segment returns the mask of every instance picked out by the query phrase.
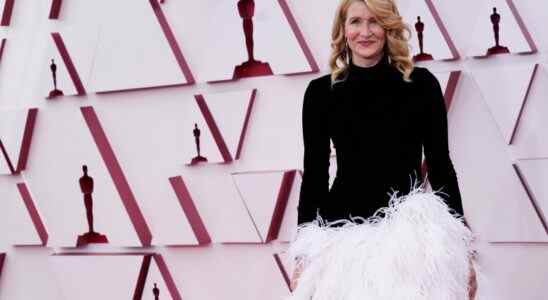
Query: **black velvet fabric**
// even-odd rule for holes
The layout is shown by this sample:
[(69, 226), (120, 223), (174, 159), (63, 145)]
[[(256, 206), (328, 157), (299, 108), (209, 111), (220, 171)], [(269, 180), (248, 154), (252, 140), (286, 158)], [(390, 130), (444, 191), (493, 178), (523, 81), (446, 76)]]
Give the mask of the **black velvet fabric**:
[[(391, 193), (406, 194), (410, 191), (412, 182), (422, 182), (421, 168), (423, 149), (428, 171), (428, 179), (434, 190), (438, 190), (449, 206), (463, 216), (463, 211), (457, 178), (450, 156), (448, 145), (447, 112), (441, 87), (435, 76), (427, 68), (415, 67), (411, 75), (412, 82), (405, 82), (402, 74), (390, 62), (386, 54), (375, 66), (361, 67), (352, 64), (333, 86), (329, 74), (311, 81), (306, 89), (303, 102), (302, 123), (304, 151), (303, 177), (298, 208), (298, 225), (315, 219), (317, 211), (327, 221), (355, 216), (369, 217), (380, 207), (387, 206)], [(333, 185), (329, 190), (330, 139), (336, 151), (337, 170)]]

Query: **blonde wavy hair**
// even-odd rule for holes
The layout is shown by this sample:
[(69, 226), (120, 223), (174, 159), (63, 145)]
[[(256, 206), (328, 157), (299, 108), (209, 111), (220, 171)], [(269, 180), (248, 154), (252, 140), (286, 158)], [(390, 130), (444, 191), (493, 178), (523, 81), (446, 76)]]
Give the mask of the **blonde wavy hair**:
[(414, 67), (414, 64), (410, 56), (408, 41), (411, 36), (411, 31), (400, 15), (394, 0), (342, 0), (338, 7), (332, 29), (331, 54), (329, 61), (329, 65), (331, 69), (331, 81), (334, 82), (340, 74), (344, 73), (348, 66), (347, 60), (349, 55), (345, 48), (345, 24), (348, 9), (353, 2), (362, 2), (366, 4), (368, 8), (376, 18), (378, 23), (385, 29), (386, 35), (386, 41), (384, 49), (387, 53), (392, 65), (396, 67), (403, 75), (403, 79), (407, 82), (411, 82), (410, 75)]

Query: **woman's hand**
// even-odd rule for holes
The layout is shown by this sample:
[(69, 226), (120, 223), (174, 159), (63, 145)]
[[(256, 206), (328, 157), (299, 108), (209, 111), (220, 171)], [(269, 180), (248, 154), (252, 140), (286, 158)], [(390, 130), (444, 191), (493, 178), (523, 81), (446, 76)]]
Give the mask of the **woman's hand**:
[(297, 286), (298, 280), (304, 268), (303, 265), (305, 264), (303, 264), (301, 259), (298, 259), (295, 266), (290, 283), (290, 288), (291, 292), (295, 290)]
[(470, 273), (469, 282), (468, 280), (469, 290), (469, 300), (474, 300), (476, 295), (477, 289), (477, 285), (476, 274), (473, 266), (472, 259), (471, 257), (469, 260)]

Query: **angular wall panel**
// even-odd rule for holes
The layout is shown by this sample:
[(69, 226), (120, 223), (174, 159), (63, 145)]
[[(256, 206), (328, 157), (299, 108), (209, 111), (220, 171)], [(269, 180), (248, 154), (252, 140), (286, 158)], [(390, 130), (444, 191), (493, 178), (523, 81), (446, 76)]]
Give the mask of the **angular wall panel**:
[[(185, 216), (178, 198), (170, 182), (169, 178), (181, 173), (180, 166), (191, 159), (184, 156), (184, 142), (194, 143), (192, 135), (192, 126), (186, 130), (183, 125), (187, 114), (186, 107), (197, 107), (191, 94), (186, 96), (172, 93), (166, 89), (156, 89), (152, 90), (127, 93), (103, 94), (100, 98), (106, 99), (93, 107), (100, 118), (102, 127), (108, 135), (111, 146), (115, 151), (117, 159), (124, 172), (127, 180), (131, 185), (131, 189), (147, 223), (154, 235), (153, 244), (158, 245), (196, 245), (197, 241), (191, 224)], [(127, 109), (128, 103), (132, 103), (132, 109)], [(206, 128), (204, 135), (208, 132)]]
[(0, 174), (10, 174), (11, 172), (10, 165), (9, 165), (7, 160), (2, 156), (1, 158), (0, 156)]
[(306, 87), (312, 76), (293, 76), (276, 80), (264, 81), (258, 91), (257, 100), (253, 108), (253, 112), (247, 132), (242, 157), (235, 166), (240, 170), (250, 171), (259, 170), (274, 170), (299, 168), (302, 163), (302, 152), (301, 121), (302, 98)]
[(82, 107), (81, 111), (90, 132), (112, 179), (128, 215), (136, 231), (143, 246), (149, 246), (151, 242), (152, 238), (151, 232), (138, 204), (131, 188), (121, 167), (106, 135), (102, 127), (98, 117), (93, 107)]
[(198, 168), (194, 167), (184, 167), (182, 173), (185, 183), (192, 198), (214, 243), (261, 243), (260, 236), (234, 184), (230, 175), (224, 172), (214, 171), (220, 166), (213, 166), (205, 165)]
[(461, 75), (461, 71), (452, 71), (450, 72), (435, 72), (433, 73), (437, 78), (444, 93), (444, 97), (447, 111), (449, 112), (454, 96), (455, 92), (459, 79)]
[(51, 19), (58, 19), (60, 14), (63, 1), (64, 0), (51, 0), (51, 4), (48, 18)]
[(191, 226), (197, 241), (199, 245), (207, 244), (211, 243), (211, 239), (204, 223), (202, 219), (186, 186), (182, 177), (178, 176), (176, 177), (172, 177), (169, 179), (175, 193), (183, 210), (184, 214), (188, 220)]
[[(100, 35), (99, 28), (95, 26), (81, 26), (68, 27), (58, 32), (52, 32), (46, 39), (46, 48), (43, 53), (43, 64), (40, 69), (40, 94), (45, 98), (49, 97), (52, 90), (54, 90), (54, 85), (52, 69), (52, 58), (56, 67), (56, 73), (57, 89), (62, 91), (64, 96), (77, 95), (85, 95), (90, 85), (90, 77), (93, 65), (93, 61), (99, 40)], [(61, 98), (52, 98), (57, 100)]]
[[(335, 14), (338, 3), (337, 1), (326, 1), (304, 0), (298, 1), (286, 1), (300, 28), (312, 52), (318, 63), (320, 71), (329, 71), (329, 64), (328, 64), (331, 48), (330, 49), (331, 36), (330, 36), (332, 21), (331, 21)], [(311, 8), (314, 8), (314, 17), (311, 17)]]
[(195, 82), (193, 75), (190, 70), (187, 62), (182, 52), (175, 35), (162, 10), (158, 2), (153, 0), (149, 0), (149, 4), (150, 3), (158, 21), (173, 53), (176, 59), (178, 64), (186, 79), (188, 84), (191, 84)]
[(101, 32), (101, 37), (95, 58), (92, 79), (92, 90), (98, 92), (106, 92), (188, 84), (193, 82), (187, 70), (182, 70), (179, 63), (181, 54), (174, 55), (170, 41), (165, 35), (165, 22), (159, 23), (157, 17), (158, 11), (153, 9), (148, 1), (138, 1), (123, 0), (109, 3), (109, 8), (102, 17)]
[[(185, 100), (185, 106), (181, 113), (182, 125), (181, 123), (179, 138), (182, 142), (183, 148), (181, 155), (181, 160), (184, 164), (189, 165), (208, 163), (224, 163), (231, 162), (232, 159), (225, 141), (203, 97), (196, 95), (194, 101)], [(204, 157), (200, 160), (195, 158)]]
[(548, 157), (548, 144), (546, 141), (544, 133), (548, 130), (548, 121), (545, 116), (548, 112), (548, 102), (545, 100), (548, 93), (548, 74), (546, 65), (539, 65), (531, 84), (526, 103), (524, 103), (523, 109), (520, 120), (516, 126), (513, 142), (509, 147), (509, 151), (515, 159), (523, 159)]
[(531, 204), (534, 208), (537, 214), (539, 222), (542, 224), (548, 237), (548, 187), (544, 184), (548, 175), (548, 160), (544, 159), (538, 159), (536, 160), (532, 159), (530, 160), (522, 160), (517, 162), (516, 167), (516, 171), (522, 182), (531, 202)]
[(15, 0), (3, 0), (1, 1), (0, 2), (0, 7), (2, 14), (0, 22), (0, 26), (9, 26), (11, 22), (12, 15), (15, 2)]
[[(462, 198), (465, 216), (483, 241), (509, 241), (536, 242), (548, 240), (545, 230), (542, 226), (525, 190), (512, 165), (512, 160), (506, 148), (506, 144), (500, 137), (500, 133), (496, 122), (487, 104), (483, 101), (477, 85), (471, 77), (467, 76), (461, 80), (461, 85), (455, 96), (458, 100), (453, 103), (451, 113), (451, 119), (448, 125), (450, 153), (456, 171)], [(470, 145), (467, 147), (459, 147), (459, 145)]]
[(224, 162), (229, 162), (239, 159), (240, 157), (250, 117), (255, 100), (257, 89), (250, 91), (240, 91), (236, 92), (199, 95), (195, 96), (197, 104), (203, 117), (207, 124), (210, 132), (213, 137)]
[(487, 50), (496, 45), (494, 26), (491, 20), (492, 13), (495, 6), (500, 17), (499, 26), (499, 45), (503, 46), (508, 48), (509, 53), (530, 53), (538, 51), (536, 45), (528, 31), (526, 24), (517, 10), (512, 0), (482, 0), (474, 11), (478, 13), (475, 25), (467, 51), (467, 56), (482, 57), (487, 55)]
[[(106, 235), (111, 245), (137, 246), (141, 244), (134, 228), (118, 194), (103, 160), (95, 144), (92, 136), (78, 107), (66, 108), (52, 106), (37, 122), (33, 140), (33, 147), (29, 155), (29, 164), (25, 176), (27, 183), (32, 189), (32, 193), (49, 233), (49, 246), (75, 246), (78, 235), (83, 234), (88, 229), (83, 198), (78, 181), (83, 174), (81, 165), (87, 165), (89, 175), (94, 179), (93, 204), (95, 230)], [(59, 217), (60, 212), (63, 217)]]
[(14, 245), (19, 246), (30, 246), (43, 245), (43, 242), (28, 210), (26, 204), (16, 185), (22, 180), (16, 176), (2, 176), (0, 179), (0, 187), (2, 214), (1, 218), (3, 222), (1, 226), (0, 250), (4, 244), (7, 247)]
[[(112, 0), (0, 0), (0, 15), (8, 2), (14, 3), (9, 26), (0, 27), (0, 108), (24, 111), (40, 106), (40, 118), (36, 118), (32, 147), (24, 147), (25, 113), (9, 128), (10, 116), (0, 115), (0, 139), (6, 147), (0, 154), (0, 205), (0, 254), (8, 248), (0, 281), (0, 299), (154, 299), (153, 289), (156, 282), (161, 299), (281, 299), (288, 296), (293, 262), (288, 262), (283, 250), (295, 235), (301, 175), (283, 183), (283, 171), (302, 167), (301, 107), (305, 88), (318, 68), (329, 74), (330, 30), (338, 1), (297, 0), (255, 1), (254, 23), (255, 58), (268, 63), (275, 75), (293, 74), (299, 76), (262, 76), (234, 82), (233, 72), (247, 57), (243, 26), (236, 1)], [(514, 53), (532, 53), (544, 44), (542, 13), (548, 6), (543, 0), (523, 4), (508, 0), (454, 2), (438, 0), (401, 0), (397, 3), (411, 29), (419, 13), (425, 25), (425, 50), (441, 61), (457, 57), (455, 47), (469, 59), (426, 63), (442, 86), (448, 110), (449, 144), (460, 187), (466, 218), (485, 246), (478, 256), (492, 282), (486, 300), (545, 299), (543, 268), (548, 242), (543, 184), (548, 147), (545, 137), (548, 87), (543, 46), (538, 55), (502, 55), (485, 60), (469, 58), (483, 55), (495, 41), (489, 17), (493, 6), (499, 7), (501, 42)], [(87, 228), (84, 202), (78, 182), (84, 163), (95, 181), (94, 210), (97, 230), (108, 237), (110, 244), (68, 249)], [(50, 101), (43, 99), (53, 86), (49, 64), (54, 55), (66, 97)], [(209, 163), (187, 165), (196, 154), (194, 122), (201, 129), (200, 146)], [(135, 261), (124, 263), (96, 260), (99, 256), (114, 257), (135, 256)], [(336, 149), (331, 150), (329, 185), (336, 176)], [(14, 175), (21, 157), (28, 157), (26, 170)], [(410, 40), (416, 50), (416, 31)], [(516, 280), (506, 278), (513, 273), (520, 275)], [(535, 42), (526, 27), (534, 30)], [(228, 79), (232, 82), (207, 84)], [(52, 256), (52, 248), (62, 254)]]
[[(546, 298), (545, 292), (545, 278), (548, 277), (548, 260), (546, 260), (547, 252), (546, 244), (539, 244), (535, 245), (503, 245), (491, 246), (487, 248), (480, 254), (480, 258), (483, 265), (485, 274), (489, 276), (486, 294), (494, 299), (508, 300), (515, 299), (541, 300)], [(512, 277), (507, 274), (514, 274)]]
[(15, 251), (11, 251), (6, 254), (6, 258), (4, 262), (4, 267), (0, 279), (0, 299), (20, 300), (29, 299), (47, 299), (66, 300), (70, 299), (63, 296), (52, 271), (48, 259), (52, 252), (50, 249), (33, 247), (29, 248), (17, 248)]
[(32, 108), (28, 109), (23, 109), (5, 110), (0, 112), (1, 116), (0, 121), (0, 148), (2, 157), (9, 169), (9, 173), (5, 172), (0, 174), (15, 174), (19, 173), (26, 168), (35, 125), (38, 112), (38, 108)]
[(292, 265), (288, 262), (288, 260), (284, 254), (285, 253), (275, 253), (273, 255), (277, 265), (287, 285), (291, 292), (291, 290), (290, 283), (293, 269)]
[(31, 193), (26, 183), (22, 182), (17, 184), (17, 189), (22, 200), (28, 212), (28, 214), (40, 239), (40, 245), (46, 246), (49, 236), (46, 228), (34, 201)]
[(0, 41), (0, 62), (1, 62), (3, 54), (7, 39), (6, 38), (2, 38)]
[(278, 238), (281, 225), (283, 221), (295, 176), (296, 171), (272, 171), (270, 172), (263, 172), (239, 173), (233, 174), (233, 178), (240, 194), (248, 209), (261, 236), (262, 242), (267, 243)]
[[(278, 242), (289, 242), (293, 240), (295, 236), (297, 227), (298, 213), (298, 208), (301, 184), (302, 182), (302, 171), (298, 170), (295, 175), (291, 188), (288, 192), (288, 199), (284, 214), (282, 218), (282, 222), (280, 226), (280, 231), (278, 237)], [(332, 156), (330, 166), (330, 179), (331, 183), (334, 179), (336, 170), (336, 158)]]
[(54, 255), (49, 258), (50, 265), (58, 285), (63, 293), (65, 299), (79, 299), (83, 300), (102, 299), (132, 299), (136, 288), (139, 274), (143, 259), (143, 255)]
[(6, 28), (0, 27), (0, 40), (5, 39), (3, 51), (0, 60), (0, 98), (0, 107), (8, 109), (19, 108), (25, 108), (37, 106), (36, 102), (43, 103), (42, 99), (27, 98), (36, 88), (37, 85), (34, 77), (38, 77), (41, 72), (40, 66), (36, 65), (31, 69), (30, 65), (36, 61), (36, 57), (43, 56), (42, 46), (38, 45), (37, 41), (47, 38), (49, 33), (39, 34), (39, 30), (36, 30), (37, 17), (40, 3), (33, 3), (37, 5), (35, 6), (25, 0), (16, 0), (14, 11), (14, 17), (11, 26)]
[[(255, 7), (253, 16), (250, 8), (249, 16), (252, 16), (253, 27), (248, 35), (253, 37), (253, 58), (261, 63), (268, 64), (269, 74), (265, 73), (267, 68), (263, 64), (258, 73), (250, 73), (242, 77), (278, 74), (291, 74), (317, 71), (318, 68), (309, 50), (285, 1), (255, 1)], [(222, 2), (211, 6), (207, 31), (209, 38), (204, 53), (209, 62), (204, 71), (207, 81), (222, 81), (240, 78), (237, 74), (236, 67), (251, 59), (246, 48), (246, 38), (244, 33), (243, 24), (238, 9), (237, 2)], [(212, 24), (218, 24), (219, 21), (223, 24), (221, 28)], [(219, 55), (218, 49), (223, 49), (223, 55)], [(305, 51), (300, 45), (305, 45)]]
[(0, 279), (2, 274), (5, 258), (6, 258), (6, 254), (4, 253), (0, 253)]
[(88, 254), (66, 254), (54, 255), (50, 257), (50, 262), (59, 286), (60, 286), (66, 299), (153, 299), (154, 282), (160, 290), (160, 299), (166, 299), (181, 300), (181, 296), (175, 284), (171, 273), (162, 255), (156, 254), (148, 255), (136, 254), (112, 254), (90, 253)]
[[(240, 299), (244, 300), (259, 299), (282, 299), (289, 296), (289, 290), (270, 249), (257, 247), (253, 245), (216, 245), (203, 249), (197, 248), (175, 249), (168, 249), (163, 255), (168, 263), (177, 285), (184, 299), (198, 299), (202, 300), (225, 299)], [(215, 282), (215, 288), (204, 288), (204, 282)], [(213, 272), (203, 272), (203, 270), (216, 270)]]
[(526, 102), (529, 91), (538, 66), (537, 64), (528, 64), (524, 65), (503, 66), (492, 68), (473, 69), (472, 73), (489, 107), (492, 114), (498, 125), (504, 140), (507, 144), (511, 144), (524, 106)]
[(403, 2), (400, 9), (400, 12), (404, 20), (409, 23), (413, 33), (410, 41), (411, 49), (411, 55), (416, 55), (420, 53), (418, 37), (418, 33), (415, 27), (419, 16), (423, 25), (423, 49), (424, 53), (430, 54), (434, 60), (451, 60), (459, 58), (459, 54), (434, 4), (431, 0), (419, 1), (411, 1)]
[(144, 282), (143, 291), (144, 291), (142, 300), (154, 297), (154, 289), (158, 288), (159, 299), (183, 300), (183, 299), (175, 283), (172, 273), (168, 268), (168, 265), (162, 255), (156, 254), (151, 256), (150, 268), (149, 269)]

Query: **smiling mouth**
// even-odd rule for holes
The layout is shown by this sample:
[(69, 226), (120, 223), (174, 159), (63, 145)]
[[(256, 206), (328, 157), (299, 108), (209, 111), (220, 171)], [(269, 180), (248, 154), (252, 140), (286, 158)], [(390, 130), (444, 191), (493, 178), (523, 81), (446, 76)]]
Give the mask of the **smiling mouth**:
[(372, 41), (362, 41), (357, 43), (359, 43), (359, 44), (364, 46), (368, 46), (376, 42)]

